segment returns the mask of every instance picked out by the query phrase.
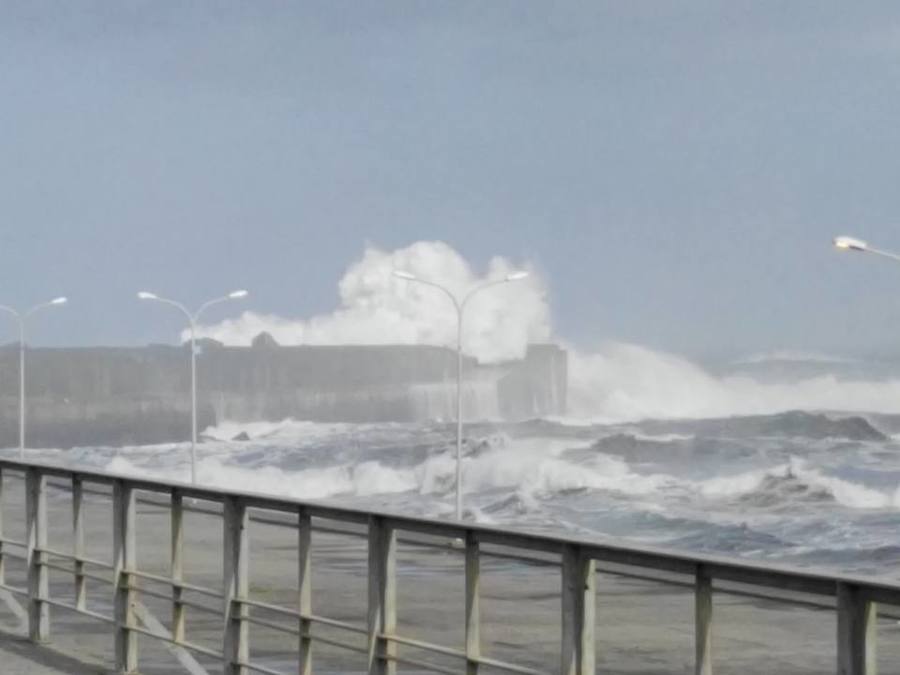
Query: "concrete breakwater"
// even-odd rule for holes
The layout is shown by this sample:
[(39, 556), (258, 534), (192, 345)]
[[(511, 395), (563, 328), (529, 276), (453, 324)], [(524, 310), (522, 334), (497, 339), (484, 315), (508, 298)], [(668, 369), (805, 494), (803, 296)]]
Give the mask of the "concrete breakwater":
[[(454, 350), (424, 346), (317, 346), (283, 347), (262, 336), (250, 347), (226, 347), (209, 340), (198, 345), (198, 416), (201, 429), (226, 419), (238, 421), (275, 421), (287, 418), (325, 422), (407, 422), (454, 418), (456, 358)], [(110, 347), (34, 349), (28, 352), (27, 376), (28, 444), (33, 447), (67, 447), (98, 444), (141, 444), (188, 440), (190, 433), (190, 353), (188, 347), (152, 346), (138, 348)], [(523, 360), (484, 366), (469, 358), (465, 359), (464, 412), (470, 418), (524, 419), (565, 413), (568, 355), (556, 345), (532, 345)], [(18, 441), (18, 345), (0, 347), (0, 446), (15, 446)]]

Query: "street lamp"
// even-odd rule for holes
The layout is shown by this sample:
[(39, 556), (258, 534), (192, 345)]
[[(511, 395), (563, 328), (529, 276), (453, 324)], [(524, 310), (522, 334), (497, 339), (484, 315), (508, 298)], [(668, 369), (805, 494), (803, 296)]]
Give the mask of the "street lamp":
[(11, 314), (19, 324), (19, 374), (20, 378), (19, 387), (19, 459), (24, 461), (25, 453), (26, 409), (25, 401), (26, 397), (25, 384), (25, 335), (26, 319), (34, 313), (42, 309), (65, 304), (67, 301), (67, 297), (58, 297), (48, 302), (41, 303), (32, 307), (23, 313), (9, 306), (0, 305), (0, 310)]
[(843, 250), (872, 253), (878, 255), (900, 261), (900, 255), (894, 253), (881, 250), (870, 247), (866, 242), (859, 239), (847, 236), (840, 236), (833, 239), (834, 246), (838, 249)]
[(439, 289), (449, 297), (452, 302), (457, 314), (457, 381), (456, 386), (457, 402), (456, 407), (457, 419), (456, 448), (456, 520), (462, 520), (462, 426), (463, 422), (462, 399), (462, 380), (463, 358), (462, 352), (463, 318), (465, 308), (470, 299), (478, 293), (486, 289), (498, 285), (523, 280), (529, 276), (528, 271), (519, 271), (513, 272), (501, 279), (486, 282), (472, 289), (460, 299), (452, 291), (440, 284), (420, 278), (410, 272), (401, 270), (393, 270), (394, 276), (403, 280), (419, 283)]
[(190, 334), (191, 366), (191, 411), (192, 419), (191, 446), (191, 482), (196, 484), (196, 454), (197, 432), (197, 398), (196, 375), (196, 326), (202, 313), (211, 306), (230, 300), (245, 298), (249, 292), (245, 290), (236, 290), (224, 296), (210, 300), (201, 305), (193, 314), (182, 304), (176, 301), (162, 297), (150, 292), (144, 291), (138, 292), (137, 297), (141, 300), (152, 300), (174, 306), (188, 318)]

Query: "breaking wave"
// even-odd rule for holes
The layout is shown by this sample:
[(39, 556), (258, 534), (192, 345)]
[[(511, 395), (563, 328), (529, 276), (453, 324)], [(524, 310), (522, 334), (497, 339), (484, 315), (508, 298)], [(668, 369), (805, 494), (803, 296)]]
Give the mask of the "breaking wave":
[(900, 379), (848, 379), (829, 373), (787, 382), (764, 382), (746, 375), (714, 375), (700, 366), (680, 357), (629, 344), (611, 344), (592, 354), (570, 351), (569, 386), (569, 414), (571, 423), (612, 423), (647, 419), (712, 418), (740, 415), (764, 415), (793, 410), (829, 410), (853, 412), (900, 413)]
[(788, 506), (802, 502), (832, 501), (852, 509), (891, 509), (900, 507), (900, 490), (890, 494), (841, 478), (828, 475), (817, 469), (812, 468), (804, 461), (794, 459), (788, 463), (767, 469), (752, 471), (731, 476), (715, 477), (697, 485), (704, 496), (715, 498), (736, 498), (748, 505), (767, 507)]
[[(409, 271), (424, 280), (439, 282), (460, 297), (480, 283), (503, 278), (515, 269), (513, 264), (502, 256), (491, 259), (485, 276), (478, 275), (459, 253), (443, 242), (424, 241), (390, 252), (367, 246), (360, 260), (350, 266), (339, 283), (340, 306), (332, 312), (307, 319), (297, 319), (246, 312), (238, 318), (199, 328), (199, 334), (228, 344), (247, 345), (261, 332), (268, 332), (282, 345), (327, 344), (409, 344), (456, 345), (456, 310), (452, 302), (437, 289), (393, 277), (394, 269)], [(486, 363), (523, 357), (529, 343), (547, 341), (551, 335), (550, 316), (544, 285), (540, 278), (533, 273), (529, 278), (481, 293), (467, 307), (465, 350)]]
[[(837, 356), (794, 350), (782, 350), (738, 359), (731, 364), (758, 367), (806, 364), (778, 381), (768, 381), (756, 370), (718, 375), (682, 357), (628, 344), (610, 343), (590, 352), (570, 347), (568, 413), (576, 424), (588, 421), (611, 422), (658, 418), (695, 418), (766, 414), (798, 409), (900, 413), (900, 380), (868, 376), (862, 362)], [(393, 277), (393, 269), (406, 269), (425, 280), (438, 281), (460, 296), (484, 281), (501, 279), (516, 267), (503, 257), (492, 258), (484, 275), (477, 273), (465, 258), (444, 242), (421, 241), (390, 252), (367, 246), (360, 259), (349, 266), (338, 285), (339, 305), (331, 312), (309, 318), (287, 318), (248, 311), (239, 317), (199, 328), (199, 334), (228, 344), (247, 345), (261, 332), (269, 332), (280, 344), (419, 344), (456, 346), (456, 314), (452, 302), (437, 289)], [(564, 339), (554, 334), (544, 281), (534, 274), (526, 280), (500, 286), (480, 295), (467, 306), (463, 349), (484, 363), (522, 358), (529, 343)]]
[[(539, 502), (577, 493), (601, 492), (631, 498), (645, 498), (653, 503), (706, 504), (723, 501), (738, 502), (747, 507), (774, 509), (805, 503), (832, 502), (850, 509), (892, 509), (900, 507), (900, 491), (879, 490), (832, 474), (797, 456), (770, 467), (708, 477), (693, 477), (667, 471), (665, 461), (682, 461), (684, 447), (705, 453), (705, 441), (698, 437), (678, 435), (608, 435), (598, 441), (563, 438), (514, 438), (502, 432), (467, 441), (463, 465), (463, 491), (469, 495), (497, 495), (486, 500), (485, 514), (501, 510), (537, 511)], [(227, 488), (282, 495), (300, 499), (360, 498), (405, 493), (449, 498), (455, 488), (455, 453), (442, 437), (424, 438), (417, 448), (374, 447), (350, 456), (334, 451), (355, 431), (346, 425), (313, 425), (288, 421), (270, 425), (236, 425), (230, 422), (209, 432), (226, 438), (240, 428), (254, 431), (249, 443), (222, 442), (205, 444), (198, 467), (200, 483)], [(172, 461), (152, 466), (126, 451), (110, 459), (104, 468), (117, 473), (149, 475), (167, 479), (184, 479), (186, 455), (169, 445), (164, 455)], [(310, 456), (304, 466), (276, 465), (273, 441), (298, 448), (309, 442), (330, 448), (324, 456)], [(416, 438), (413, 428), (385, 432), (396, 440), (409, 431), (408, 442)], [(144, 447), (134, 452), (154, 454)]]

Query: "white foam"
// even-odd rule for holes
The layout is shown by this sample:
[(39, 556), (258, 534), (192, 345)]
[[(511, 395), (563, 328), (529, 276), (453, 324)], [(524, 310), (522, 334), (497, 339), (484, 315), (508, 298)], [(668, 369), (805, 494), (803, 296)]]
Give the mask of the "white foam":
[(700, 418), (776, 413), (791, 410), (836, 410), (853, 412), (900, 413), (900, 381), (843, 380), (829, 374), (797, 380), (791, 383), (767, 383), (745, 376), (718, 377), (681, 357), (627, 344), (610, 344), (591, 354), (570, 351), (569, 385), (569, 410), (572, 424), (620, 423), (645, 419)]
[(697, 483), (697, 487), (704, 496), (714, 498), (738, 496), (751, 493), (759, 489), (767, 478), (786, 478), (793, 476), (800, 482), (812, 488), (819, 488), (829, 494), (841, 505), (854, 509), (880, 509), (900, 507), (900, 487), (895, 495), (891, 495), (850, 481), (825, 474), (821, 470), (810, 467), (808, 462), (793, 457), (790, 462), (766, 469), (750, 471), (730, 476), (720, 476)]
[[(267, 331), (282, 345), (327, 344), (407, 344), (456, 345), (456, 313), (452, 302), (437, 289), (393, 277), (393, 269), (406, 270), (423, 279), (440, 283), (461, 296), (482, 282), (504, 278), (516, 268), (509, 260), (498, 256), (492, 259), (485, 274), (478, 275), (460, 254), (443, 242), (422, 241), (391, 252), (371, 247), (366, 248), (361, 259), (350, 266), (339, 283), (340, 305), (333, 312), (307, 319), (290, 318), (246, 312), (238, 318), (199, 328), (198, 334), (234, 345), (249, 345), (260, 332)], [(493, 288), (472, 299), (466, 308), (464, 349), (486, 363), (521, 358), (530, 342), (543, 342), (550, 338), (550, 316), (542, 280), (533, 271), (529, 278)]]

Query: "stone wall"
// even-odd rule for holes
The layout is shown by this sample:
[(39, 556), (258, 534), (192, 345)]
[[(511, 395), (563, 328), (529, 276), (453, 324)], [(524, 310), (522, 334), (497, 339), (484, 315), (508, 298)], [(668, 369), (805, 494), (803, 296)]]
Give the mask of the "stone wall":
[[(224, 347), (212, 342), (202, 342), (198, 359), (198, 402), (200, 430), (224, 419), (239, 421), (281, 420), (287, 417), (327, 422), (402, 422), (455, 418), (456, 354), (450, 349), (422, 346), (322, 346), (282, 347), (259, 340), (254, 348)], [(190, 353), (187, 347), (151, 346), (143, 348), (78, 348), (29, 350), (27, 363), (28, 445), (32, 447), (64, 447), (99, 444), (138, 444), (187, 440), (190, 432)], [(554, 345), (532, 345), (525, 359), (499, 365), (484, 366), (465, 358), (464, 412), (468, 418), (499, 417), (510, 420), (564, 414), (567, 376), (567, 353)], [(18, 444), (18, 354), (16, 344), (0, 348), (0, 446), (7, 447)]]

